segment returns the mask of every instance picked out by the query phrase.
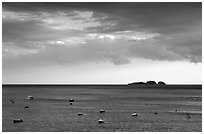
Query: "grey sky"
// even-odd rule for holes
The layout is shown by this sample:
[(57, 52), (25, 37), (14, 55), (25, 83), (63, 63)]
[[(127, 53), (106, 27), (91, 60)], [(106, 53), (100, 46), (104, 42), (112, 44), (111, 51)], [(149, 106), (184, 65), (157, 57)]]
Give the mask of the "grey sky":
[[(31, 71), (25, 71), (22, 70), (37, 69), (40, 73), (54, 66), (58, 66), (56, 73), (62, 68), (66, 66), (79, 66), (83, 64), (90, 65), (90, 68), (102, 64), (108, 68), (109, 63), (114, 65), (113, 71), (121, 65), (130, 67), (134, 65), (138, 65), (133, 62), (138, 59), (144, 60), (144, 62), (153, 61), (156, 63), (165, 62), (175, 62), (175, 66), (179, 62), (184, 62), (189, 65), (193, 64), (197, 66), (201, 65), (202, 59), (202, 10), (201, 3), (147, 3), (78, 3), (3, 3), (2, 24), (3, 32), (2, 30), (3, 42), (2, 48), (3, 58), (3, 82), (19, 82), (8, 78), (12, 76), (11, 72), (15, 72), (17, 76), (23, 80), (23, 73), (31, 77), (30, 82), (41, 82), (41, 80), (37, 81), (34, 78), (35, 73)], [(92, 74), (96, 76), (101, 69)], [(80, 68), (76, 72), (84, 69)], [(198, 76), (198, 83), (200, 76)]]

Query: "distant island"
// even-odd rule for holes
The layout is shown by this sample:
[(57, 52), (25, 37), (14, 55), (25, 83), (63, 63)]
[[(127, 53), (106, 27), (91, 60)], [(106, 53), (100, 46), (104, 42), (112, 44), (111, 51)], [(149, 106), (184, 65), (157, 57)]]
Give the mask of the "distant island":
[(128, 85), (155, 85), (162, 86), (166, 86), (166, 83), (162, 81), (160, 81), (157, 83), (154, 81), (149, 81), (145, 82), (138, 82), (128, 83)]

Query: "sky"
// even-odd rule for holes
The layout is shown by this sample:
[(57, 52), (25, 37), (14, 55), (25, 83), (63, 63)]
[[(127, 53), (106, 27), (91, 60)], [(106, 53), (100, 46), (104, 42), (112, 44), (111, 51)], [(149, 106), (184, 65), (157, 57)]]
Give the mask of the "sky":
[(100, 3), (81, 2), (75, 3), (68, 2), (45, 3), (38, 2), (32, 3), (16, 2), (2, 2), (2, 78), (4, 84), (15, 83), (19, 84), (22, 83), (77, 84), (126, 84), (131, 82), (155, 80), (156, 82), (163, 81), (169, 84), (198, 84), (202, 83), (202, 2), (197, 2), (180, 3), (178, 2), (165, 3), (155, 2), (140, 2), (128, 3), (124, 2)]

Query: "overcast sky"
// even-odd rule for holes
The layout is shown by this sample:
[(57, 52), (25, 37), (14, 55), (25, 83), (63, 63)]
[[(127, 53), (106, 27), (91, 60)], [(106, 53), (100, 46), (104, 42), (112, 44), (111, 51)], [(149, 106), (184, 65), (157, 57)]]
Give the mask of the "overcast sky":
[(202, 3), (149, 3), (144, 3), (3, 3), (2, 8), (2, 16), (3, 42), (2, 46), (3, 68), (3, 83), (78, 83), (116, 83), (121, 84), (137, 81), (149, 81), (147, 80), (164, 81), (167, 83), (180, 83), (184, 84), (201, 83), (202, 76), (201, 72), (202, 68)]

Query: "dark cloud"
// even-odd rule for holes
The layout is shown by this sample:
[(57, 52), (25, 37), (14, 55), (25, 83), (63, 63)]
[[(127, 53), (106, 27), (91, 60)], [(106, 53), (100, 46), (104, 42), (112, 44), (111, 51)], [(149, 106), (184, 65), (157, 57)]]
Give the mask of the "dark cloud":
[(18, 12), (35, 12), (44, 11), (53, 12), (57, 11), (76, 10), (86, 10), (93, 11), (97, 14), (98, 13), (100, 18), (101, 13), (107, 14), (111, 17), (103, 21), (108, 21), (113, 20), (117, 21), (117, 27), (113, 27), (113, 30), (128, 30), (132, 29), (152, 31), (162, 33), (169, 33), (180, 32), (184, 31), (193, 24), (197, 23), (197, 25), (201, 26), (202, 10), (202, 2), (162, 2), (164, 3), (158, 2), (153, 2), (155, 3), (147, 2), (144, 3), (140, 2), (136, 2), (132, 3), (130, 2), (126, 3), (122, 2), (114, 3), (100, 3), (84, 2), (86, 3), (80, 2), (76, 3), (70, 2), (65, 3), (61, 2), (55, 3), (49, 2), (43, 3), (26, 3), (22, 2), (14, 3), (8, 3), (4, 2), (2, 7), (8, 10)]
[[(142, 58), (154, 60), (159, 60), (178, 61), (185, 60), (196, 63), (202, 62), (202, 3), (197, 2), (185, 3), (154, 3), (148, 2), (142, 3), (92, 3), (88, 2), (72, 3), (29, 3), (9, 3), (3, 2), (3, 14), (8, 12), (8, 15), (13, 15), (13, 20), (3, 18), (2, 27), (3, 28), (2, 35), (4, 44), (10, 42), (18, 48), (24, 48), (20, 51), (26, 51), (26, 49), (37, 49), (38, 53), (32, 53), (28, 55), (11, 58), (3, 57), (4, 65), (9, 65), (13, 63), (18, 64), (22, 63), (27, 65), (34, 64), (40, 65), (57, 64), (77, 63), (86, 62), (102, 62), (109, 61), (117, 65), (130, 63), (132, 58)], [(94, 39), (87, 39), (87, 34), (104, 34), (114, 36), (121, 31), (135, 31), (144, 35), (145, 38), (149, 34), (156, 34), (159, 36), (154, 36), (143, 40), (128, 38), (125, 36), (139, 36), (137, 35), (129, 35), (126, 33), (121, 34), (121, 38), (113, 41), (106, 39)], [(59, 41), (65, 41), (65, 46), (55, 46), (56, 44), (49, 46), (49, 42), (50, 40), (54, 42)], [(49, 19), (45, 21), (42, 20), (47, 17), (41, 14), (44, 13), (49, 13)], [(23, 17), (27, 17), (25, 21), (16, 20)], [(60, 16), (56, 12), (68, 13)], [(69, 46), (71, 42), (76, 42), (74, 46)], [(79, 42), (84, 42), (84, 44), (76, 44)], [(32, 42), (40, 42), (33, 45)], [(28, 13), (23, 16), (22, 13)], [(76, 29), (80, 27), (84, 29)], [(46, 47), (38, 47), (41, 45)], [(80, 12), (73, 12), (75, 11), (82, 11)], [(66, 17), (71, 18), (67, 20)], [(46, 48), (41, 50), (40, 48)]]
[(79, 35), (83, 33), (83, 31), (80, 32), (76, 30), (59, 30), (51, 29), (50, 27), (43, 24), (39, 22), (27, 21), (29, 22), (4, 22), (3, 20), (2, 25), (2, 33), (3, 41), (44, 41), (52, 39), (58, 39), (71, 36)]

